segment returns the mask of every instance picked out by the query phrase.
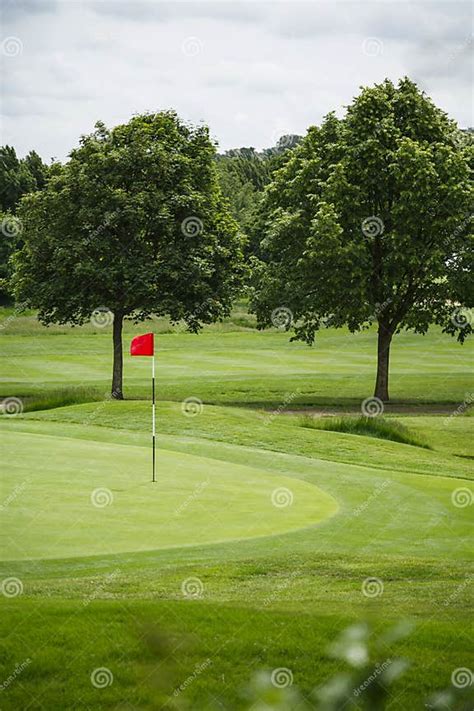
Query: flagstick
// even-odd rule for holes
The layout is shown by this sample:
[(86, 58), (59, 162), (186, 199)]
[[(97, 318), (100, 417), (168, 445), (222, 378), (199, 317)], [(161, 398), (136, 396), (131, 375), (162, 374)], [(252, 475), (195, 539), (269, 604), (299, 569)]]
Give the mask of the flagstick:
[(153, 353), (152, 360), (152, 481), (156, 483), (155, 470), (155, 358)]

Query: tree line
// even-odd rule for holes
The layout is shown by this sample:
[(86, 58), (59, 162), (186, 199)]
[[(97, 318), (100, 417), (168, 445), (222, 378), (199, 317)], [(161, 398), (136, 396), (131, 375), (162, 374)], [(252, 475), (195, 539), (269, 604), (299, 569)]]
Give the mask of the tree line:
[(340, 119), (332, 112), (303, 136), (284, 136), (274, 148), (259, 152), (249, 147), (218, 154), (206, 126), (189, 126), (173, 111), (144, 114), (111, 129), (98, 122), (93, 133), (83, 136), (64, 164), (54, 162), (47, 167), (34, 151), (20, 161), (11, 147), (0, 149), (0, 206), (2, 210), (1, 287), (21, 303), (37, 310), (41, 322), (83, 324), (99, 306), (114, 312), (112, 397), (122, 399), (122, 328), (125, 317), (139, 323), (153, 314), (184, 322), (192, 332), (229, 314), (233, 301), (245, 290), (260, 327), (281, 326), (292, 332), (292, 338), (312, 344), (320, 327), (347, 327), (352, 333), (376, 323), (378, 336), (375, 396), (387, 402), (390, 346), (394, 335), (405, 328), (424, 334), (433, 323), (462, 342), (472, 331), (473, 286), (472, 183), (473, 151), (472, 133), (463, 131), (407, 77), (395, 85), (389, 81), (362, 89)]

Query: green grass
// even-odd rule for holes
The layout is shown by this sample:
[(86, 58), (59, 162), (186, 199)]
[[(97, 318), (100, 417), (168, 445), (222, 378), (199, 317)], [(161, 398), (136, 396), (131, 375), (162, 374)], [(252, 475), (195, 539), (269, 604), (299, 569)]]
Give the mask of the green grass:
[(340, 432), (357, 435), (369, 436), (415, 446), (426, 448), (432, 448), (416, 436), (404, 425), (396, 419), (387, 420), (381, 417), (371, 417), (365, 416), (353, 417), (349, 416), (335, 417), (317, 418), (307, 415), (300, 418), (299, 422), (302, 427)]
[[(170, 440), (183, 451), (212, 453), (223, 444), (245, 446), (240, 462), (247, 463), (247, 451), (250, 447), (253, 453), (259, 449), (323, 459), (327, 461), (361, 465), (383, 470), (387, 468), (430, 475), (441, 473), (445, 476), (470, 477), (472, 470), (471, 464), (455, 455), (472, 453), (472, 424), (469, 418), (456, 418), (451, 430), (441, 437), (439, 423), (444, 422), (444, 417), (419, 418), (424, 422), (420, 431), (418, 417), (400, 418), (409, 429), (414, 429), (437, 451), (433, 452), (424, 449), (403, 447), (389, 441), (299, 427), (298, 417), (233, 407), (229, 408), (209, 405), (204, 405), (200, 414), (194, 417), (185, 417), (180, 404), (160, 402), (157, 408), (157, 420), (160, 432), (158, 442), (161, 447)], [(51, 421), (61, 424), (60, 430), (66, 435), (70, 432), (76, 437), (122, 442), (124, 437), (148, 447), (151, 412), (149, 403), (137, 401), (116, 402), (107, 400), (100, 403), (92, 403), (42, 412), (29, 413), (21, 418), (4, 419), (4, 426), (34, 432), (51, 433)], [(227, 445), (223, 450), (230, 457), (230, 449)]]
[[(280, 534), (293, 530), (312, 526), (337, 512), (337, 501), (317, 487), (315, 483), (269, 473), (262, 469), (189, 454), (162, 449), (157, 450), (159, 482), (150, 485), (149, 448), (116, 444), (64, 437), (60, 427), (51, 425), (51, 435), (11, 431), (3, 433), (3, 451), (10, 464), (3, 484), (11, 491), (18, 482), (27, 482), (21, 495), (6, 507), (0, 540), (4, 559), (24, 560), (108, 554), (125, 551), (155, 550)], [(271, 503), (275, 491), (275, 497), (292, 497), (291, 505), (280, 508)], [(36, 509), (38, 500), (43, 503), (32, 522), (30, 513)], [(16, 455), (17, 451), (24, 452), (20, 460)]]
[[(10, 321), (0, 336), (3, 362), (2, 395), (25, 398), (23, 415), (0, 417), (2, 460), (6, 463), (0, 498), (2, 521), (0, 580), (21, 580), (22, 593), (15, 597), (1, 596), (0, 709), (12, 709), (251, 709), (262, 670), (291, 669), (295, 684), (308, 701), (317, 687), (348, 667), (329, 653), (331, 643), (348, 625), (367, 619), (376, 632), (408, 619), (414, 627), (406, 639), (381, 649), (379, 663), (398, 656), (411, 660), (410, 668), (389, 690), (389, 710), (421, 709), (432, 692), (450, 686), (453, 670), (470, 666), (472, 599), (472, 506), (464, 505), (472, 485), (472, 419), (463, 405), (472, 389), (469, 346), (461, 348), (436, 331), (425, 338), (404, 333), (396, 339), (391, 385), (397, 404), (383, 421), (344, 416), (349, 411), (359, 413), (362, 400), (371, 394), (374, 362), (374, 333), (354, 335), (331, 331), (322, 333), (314, 349), (289, 343), (286, 333), (256, 333), (243, 313), (195, 337), (160, 323), (158, 343), (157, 484), (150, 483), (150, 410), (149, 395), (149, 361), (125, 357), (127, 402), (115, 402), (106, 397), (110, 365), (110, 332), (59, 327), (46, 334), (30, 315)], [(298, 410), (311, 404), (338, 417), (323, 417), (303, 428)], [(102, 666), (113, 672), (113, 684), (99, 690), (91, 682), (91, 673)], [(195, 416), (188, 416), (180, 401), (193, 395), (204, 402)], [(101, 509), (90, 498), (96, 489), (107, 489), (112, 499)], [(280, 490), (291, 500), (289, 506), (273, 506), (272, 495)], [(366, 596), (367, 579), (375, 579), (377, 596)]]
[[(179, 601), (113, 600), (93, 599), (84, 605), (81, 601), (59, 599), (55, 602), (47, 601), (41, 606), (34, 600), (24, 600), (22, 612), (30, 624), (24, 625), (18, 605), (10, 602), (5, 607), (9, 614), (9, 624), (2, 622), (2, 632), (20, 627), (26, 649), (41, 650), (40, 660), (33, 655), (18, 684), (11, 687), (12, 708), (24, 708), (30, 700), (26, 689), (35, 689), (32, 708), (52, 708), (51, 699), (58, 699), (58, 708), (118, 708), (126, 704), (130, 708), (248, 709), (243, 698), (247, 682), (259, 669), (291, 668), (295, 682), (307, 696), (330, 675), (343, 671), (344, 665), (330, 658), (328, 648), (335, 635), (349, 623), (353, 612), (341, 610), (332, 616), (306, 610), (293, 614), (283, 611), (217, 604), (200, 600)], [(433, 617), (416, 626), (409, 640), (395, 647), (395, 654), (414, 660), (411, 668), (394, 689), (395, 709), (421, 709), (423, 704), (415, 705), (413, 699), (427, 698), (433, 688), (449, 685), (451, 671), (469, 658), (470, 642), (468, 633), (460, 634), (455, 647), (451, 646), (452, 622), (448, 615), (432, 608)], [(105, 689), (95, 689), (90, 682), (91, 671), (104, 666), (113, 673), (113, 684)], [(188, 684), (177, 701), (173, 691), (189, 679)], [(56, 645), (51, 645), (51, 622), (58, 631)], [(14, 668), (18, 658), (8, 653), (6, 665)], [(198, 665), (204, 665), (208, 661), (202, 673), (194, 673)]]
[(399, 421), (406, 424), (413, 432), (425, 436), (431, 447), (440, 452), (450, 452), (459, 457), (468, 457), (473, 455), (472, 438), (473, 426), (468, 416), (470, 411), (467, 411), (461, 415), (455, 416), (451, 415), (434, 417), (425, 417), (423, 416), (406, 418), (400, 417)]
[(33, 395), (24, 399), (23, 404), (25, 412), (32, 411), (53, 409), (79, 403), (99, 401), (103, 400), (105, 394), (94, 388), (90, 387), (85, 387), (77, 386), (75, 387), (66, 387), (49, 390), (43, 395)]
[[(157, 394), (160, 399), (179, 401), (193, 395), (208, 403), (253, 406), (290, 410), (300, 406), (318, 405), (360, 411), (362, 401), (373, 393), (376, 357), (376, 333), (372, 329), (353, 335), (345, 330), (325, 330), (318, 334), (314, 347), (290, 341), (289, 334), (274, 329), (263, 332), (239, 328), (230, 322), (206, 329), (199, 335), (188, 334), (178, 328), (173, 332), (160, 332), (166, 323), (153, 321), (135, 326), (127, 321), (124, 336), (124, 361), (125, 395), (129, 398), (146, 398), (150, 391), (150, 364), (146, 358), (129, 358), (128, 343), (134, 334), (148, 330), (157, 331)], [(2, 375), (0, 396), (44, 397), (48, 390), (75, 387), (91, 387), (101, 393), (110, 391), (112, 345), (111, 328), (95, 329), (90, 325), (81, 328), (53, 327), (46, 329), (29, 317), (26, 324), (17, 317), (0, 332), (0, 368)], [(454, 412), (472, 389), (472, 344), (467, 343), (462, 346), (435, 327), (425, 337), (405, 332), (395, 337), (392, 348), (391, 393), (394, 405), (404, 405), (413, 410), (428, 406), (437, 411)]]

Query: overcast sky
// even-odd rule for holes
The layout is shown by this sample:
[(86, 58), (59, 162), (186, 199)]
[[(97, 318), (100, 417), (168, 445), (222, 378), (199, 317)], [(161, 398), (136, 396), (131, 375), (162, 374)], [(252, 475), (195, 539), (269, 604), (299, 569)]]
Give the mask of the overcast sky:
[(408, 75), (463, 127), (472, 126), (472, 11), (470, 2), (385, 2), (251, 1), (194, 2), (147, 0), (4, 0), (1, 35), (2, 89), (2, 142), (13, 145), (21, 156), (34, 147), (47, 161), (53, 156), (63, 160), (82, 134), (89, 133), (98, 119), (111, 126), (128, 120), (134, 113), (174, 108), (185, 120), (208, 123), (222, 150), (242, 146), (268, 147), (284, 133), (303, 133), (332, 109), (341, 114), (360, 86)]

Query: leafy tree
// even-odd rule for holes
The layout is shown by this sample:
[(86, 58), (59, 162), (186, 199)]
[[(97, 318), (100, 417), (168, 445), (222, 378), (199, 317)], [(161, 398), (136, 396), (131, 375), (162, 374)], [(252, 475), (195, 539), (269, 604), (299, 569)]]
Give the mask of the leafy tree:
[(47, 178), (48, 168), (35, 151), (31, 151), (24, 159), (18, 159), (15, 149), (10, 146), (2, 146), (0, 150), (0, 301), (8, 301), (10, 297), (7, 284), (9, 273), (9, 259), (15, 247), (21, 240), (21, 223), (15, 217), (15, 212), (19, 201), (23, 195), (31, 191), (43, 189)]
[(13, 251), (17, 235), (19, 231), (18, 223), (10, 213), (0, 211), (0, 303), (7, 303), (9, 299), (8, 279), (9, 275), (8, 262)]
[(262, 189), (257, 188), (249, 178), (240, 171), (240, 165), (242, 161), (231, 158), (227, 158), (218, 161), (217, 166), (221, 188), (224, 195), (228, 201), (230, 211), (243, 233), (248, 235), (252, 226), (252, 222), (257, 206), (262, 194)]
[(29, 195), (22, 201), (20, 214), (24, 227), (24, 247), (14, 257), (15, 271), (13, 281), (16, 296), (38, 310), (42, 323), (84, 323), (95, 309), (105, 306), (114, 313), (112, 397), (122, 399), (122, 327), (125, 316), (139, 322), (152, 314), (168, 315), (174, 323), (182, 318), (192, 332), (198, 331), (202, 324), (212, 322), (229, 313), (232, 299), (238, 289), (241, 266), (241, 242), (235, 223), (226, 210), (217, 179), (214, 157), (215, 150), (205, 126), (193, 128), (182, 123), (173, 111), (136, 116), (128, 123), (109, 130), (101, 123), (97, 123), (95, 132), (81, 138), (80, 147), (72, 151), (69, 162), (56, 168), (43, 192)]
[(14, 213), (21, 197), (28, 192), (43, 189), (47, 178), (48, 168), (36, 152), (32, 151), (23, 159), (19, 159), (14, 148), (7, 145), (0, 147), (0, 209)]
[(260, 152), (251, 147), (232, 149), (217, 157), (217, 163), (222, 190), (229, 203), (230, 209), (240, 228), (247, 239), (247, 255), (256, 255), (260, 256), (259, 245), (261, 238), (260, 205), (264, 189), (271, 180), (273, 172), (288, 158), (288, 149), (295, 147), (301, 138), (295, 135), (282, 136), (275, 147), (265, 149)]
[(22, 161), (32, 177), (33, 177), (35, 190), (42, 190), (45, 186), (48, 175), (48, 166), (44, 163), (39, 155), (36, 151), (32, 150), (27, 155)]
[(473, 305), (472, 282), (468, 277), (473, 261), (473, 242), (470, 228), (472, 191), (469, 180), (472, 143), (460, 139), (456, 125), (406, 78), (395, 87), (390, 81), (362, 90), (340, 121), (331, 113), (319, 128), (312, 127), (267, 188), (264, 204), (265, 237), (262, 247), (266, 259), (255, 267), (257, 289), (253, 303), (261, 328), (271, 324), (273, 310), (284, 304), (295, 320), (295, 338), (311, 344), (320, 326), (347, 326), (352, 333), (375, 321), (378, 327), (378, 349), (375, 397), (388, 401), (389, 352), (393, 336), (404, 327), (423, 334), (435, 322), (462, 341), (472, 330), (472, 323), (461, 307)]
[(302, 140), (302, 136), (295, 134), (285, 134), (280, 137), (277, 142), (276, 146), (263, 150), (263, 154), (270, 157), (281, 155), (289, 149), (296, 147)]
[(7, 145), (0, 147), (0, 208), (4, 211), (15, 211), (18, 202), (22, 195), (35, 189), (35, 180), (24, 161), (19, 160), (13, 147)]
[(222, 156), (218, 156), (219, 166), (226, 167), (229, 172), (237, 176), (242, 183), (250, 183), (255, 190), (262, 190), (269, 181), (271, 176), (271, 167), (270, 162), (266, 156), (257, 152), (254, 148), (244, 148), (232, 149)]

